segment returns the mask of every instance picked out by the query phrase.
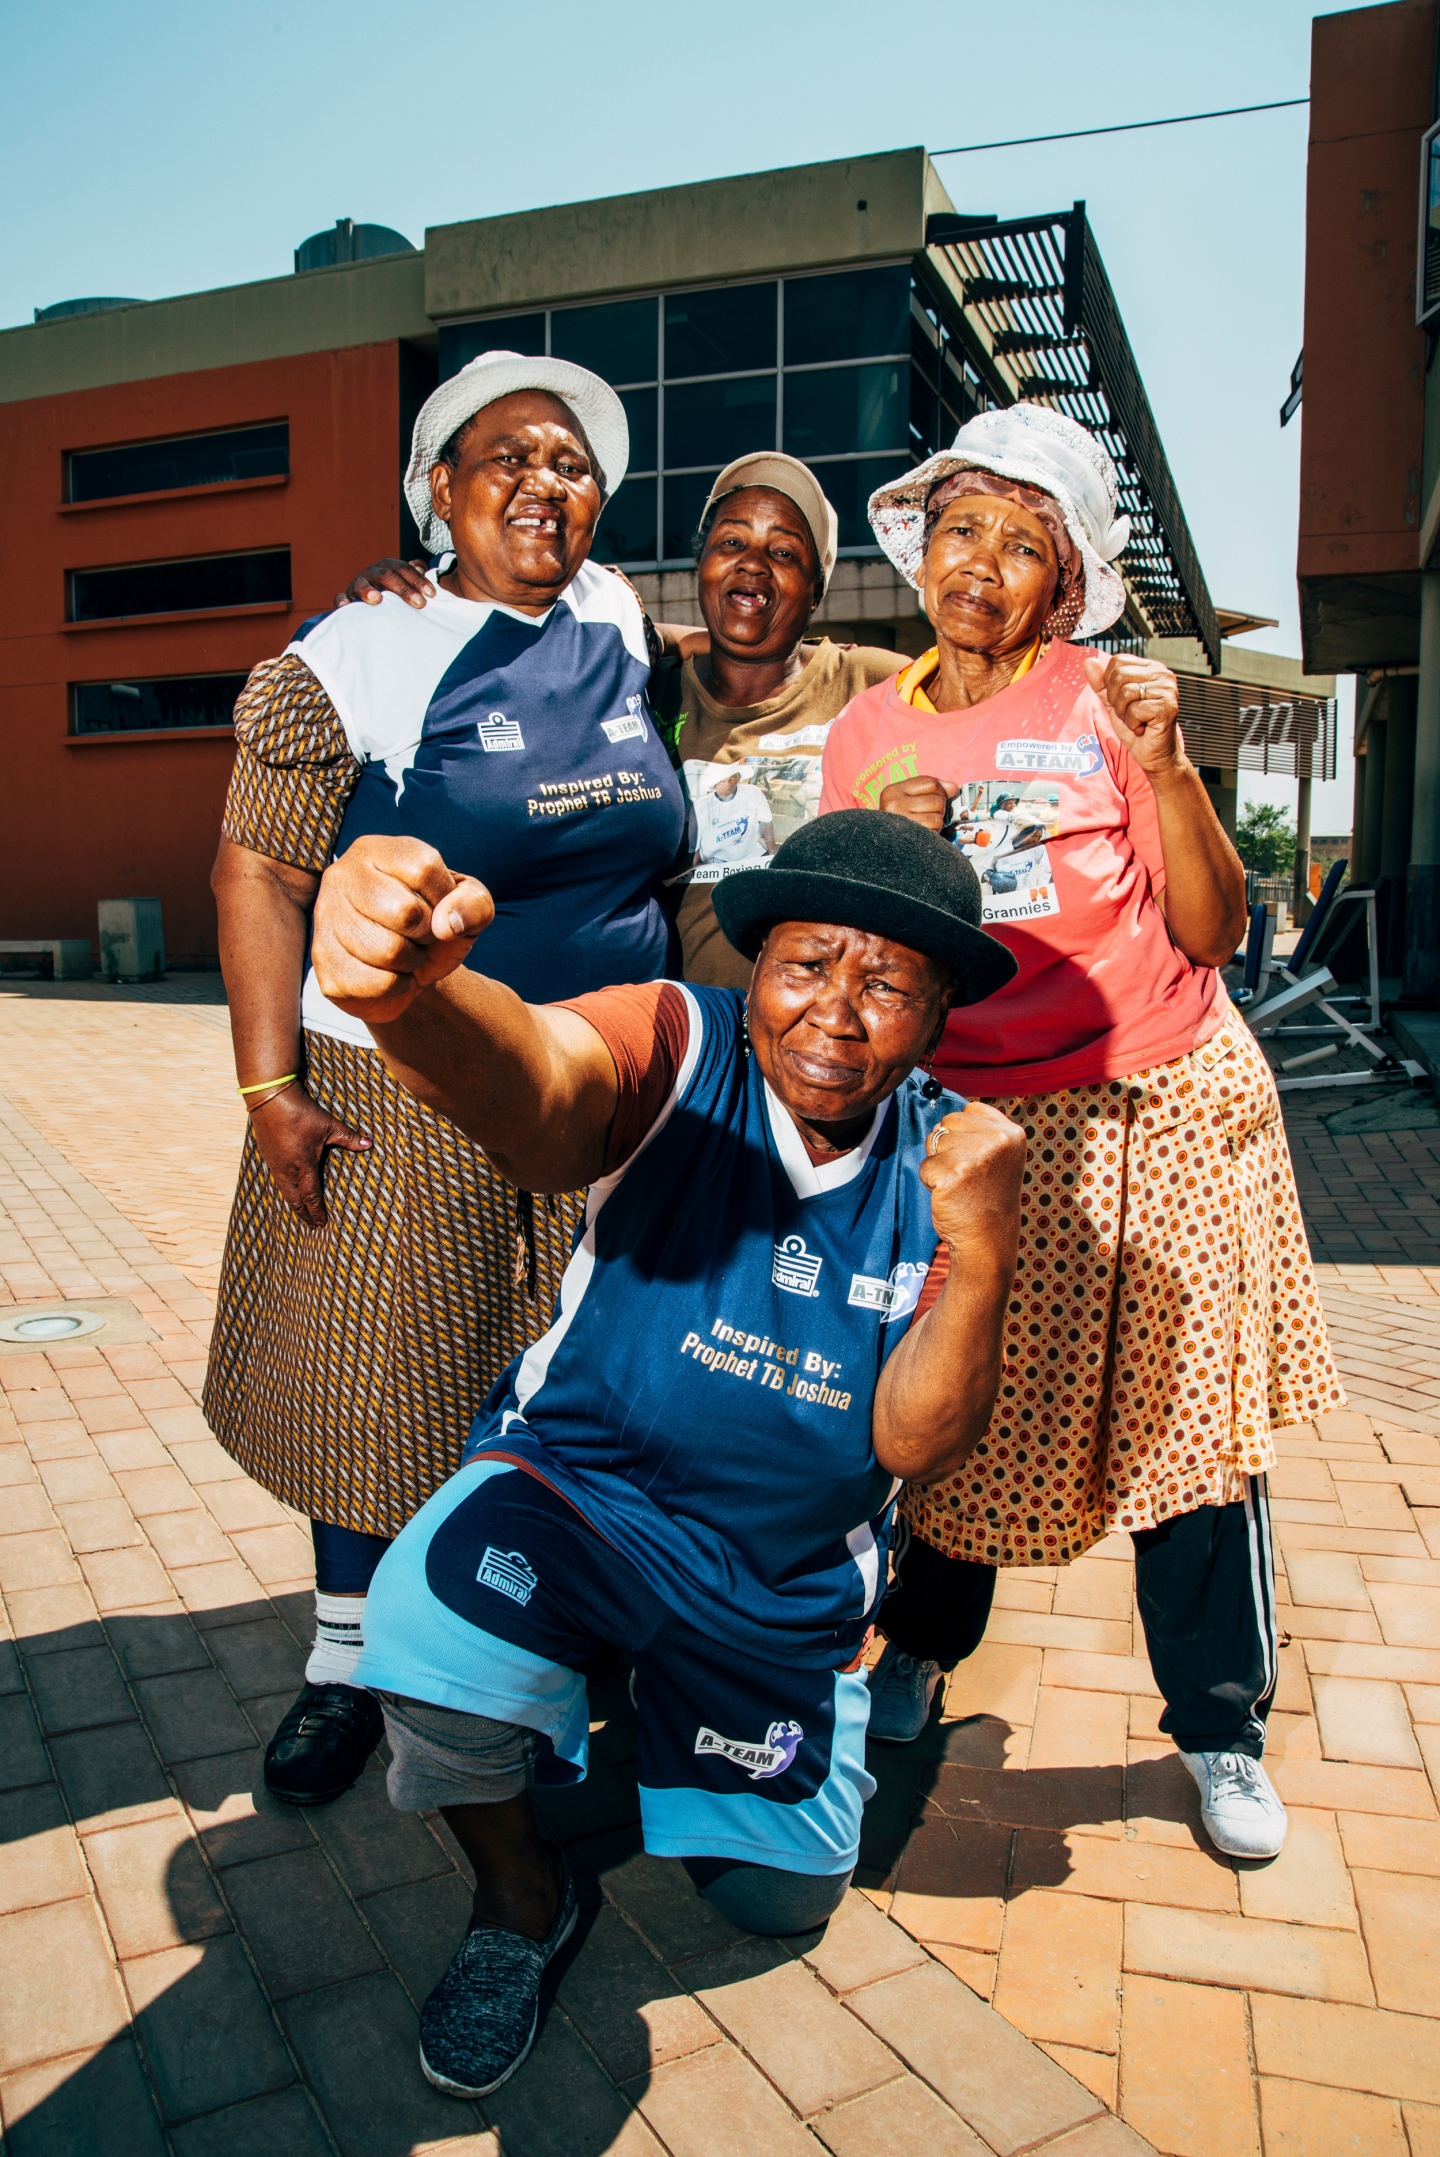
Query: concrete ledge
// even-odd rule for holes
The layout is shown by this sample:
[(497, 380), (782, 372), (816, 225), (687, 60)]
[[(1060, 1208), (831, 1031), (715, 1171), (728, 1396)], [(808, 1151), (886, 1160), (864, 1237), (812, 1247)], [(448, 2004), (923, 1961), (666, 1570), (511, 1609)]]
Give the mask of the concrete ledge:
[(1388, 1027), (1406, 1055), (1422, 1063), (1433, 1081), (1440, 1075), (1440, 1013), (1417, 1010), (1404, 1011), (1392, 1008), (1387, 1015)]

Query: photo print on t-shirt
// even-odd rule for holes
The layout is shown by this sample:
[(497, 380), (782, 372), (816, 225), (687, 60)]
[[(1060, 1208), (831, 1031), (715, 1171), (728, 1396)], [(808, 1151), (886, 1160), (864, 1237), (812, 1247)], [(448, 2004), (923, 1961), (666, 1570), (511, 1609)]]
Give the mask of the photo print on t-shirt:
[(688, 806), (688, 838), (694, 865), (682, 881), (698, 884), (715, 883), (733, 870), (765, 866), (783, 841), (818, 814), (822, 780), (822, 753), (827, 726), (811, 726), (792, 734), (767, 734), (743, 760), (732, 762), (685, 761), (680, 768)]
[(1047, 842), (1059, 834), (1059, 792), (1048, 782), (962, 781), (952, 796), (946, 834), (972, 863), (981, 884), (983, 922), (1020, 922), (1056, 914), (1060, 910)]

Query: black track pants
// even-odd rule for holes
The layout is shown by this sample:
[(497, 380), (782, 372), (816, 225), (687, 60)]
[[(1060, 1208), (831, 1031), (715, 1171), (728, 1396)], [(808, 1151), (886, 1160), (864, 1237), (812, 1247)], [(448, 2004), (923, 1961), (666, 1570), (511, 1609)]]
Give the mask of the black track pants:
[[(1137, 1594), (1152, 1670), (1166, 1704), (1159, 1726), (1185, 1751), (1235, 1750), (1260, 1758), (1278, 1671), (1271, 1538), (1265, 1478), (1247, 1478), (1245, 1498), (1230, 1505), (1205, 1507), (1134, 1534)], [(949, 1559), (904, 1530), (894, 1559), (894, 1576), (877, 1618), (879, 1628), (900, 1650), (948, 1669), (978, 1647), (988, 1619), (994, 1583), (994, 1569), (964, 1559)]]

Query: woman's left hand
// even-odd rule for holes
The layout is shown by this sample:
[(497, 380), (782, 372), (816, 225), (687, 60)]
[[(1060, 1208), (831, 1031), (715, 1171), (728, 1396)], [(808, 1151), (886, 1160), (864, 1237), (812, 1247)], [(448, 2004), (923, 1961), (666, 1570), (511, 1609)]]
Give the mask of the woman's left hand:
[(1107, 660), (1099, 654), (1085, 660), (1085, 674), (1092, 688), (1106, 699), (1118, 737), (1150, 778), (1184, 762), (1177, 730), (1179, 709), (1177, 683), (1173, 673), (1157, 661), (1135, 655), (1118, 654)]

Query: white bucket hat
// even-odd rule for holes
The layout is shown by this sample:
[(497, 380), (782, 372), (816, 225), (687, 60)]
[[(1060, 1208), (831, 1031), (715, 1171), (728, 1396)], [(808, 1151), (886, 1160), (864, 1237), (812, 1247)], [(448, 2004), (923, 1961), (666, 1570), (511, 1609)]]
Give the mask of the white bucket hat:
[(1127, 597), (1122, 579), (1110, 565), (1129, 543), (1130, 520), (1118, 511), (1118, 474), (1104, 446), (1080, 423), (1048, 408), (1024, 402), (978, 415), (960, 429), (951, 447), (871, 495), (868, 518), (884, 552), (914, 587), (922, 586), (927, 502), (938, 485), (961, 470), (974, 469), (1039, 488), (1053, 497), (1084, 566), (1085, 606), (1073, 634), (1082, 638), (1110, 627), (1124, 611)]
[(547, 391), (565, 403), (578, 420), (599, 467), (595, 474), (603, 496), (614, 496), (625, 476), (629, 452), (628, 422), (620, 397), (602, 378), (572, 362), (551, 358), (531, 358), (500, 349), (481, 354), (443, 384), (427, 400), (417, 416), (403, 489), (424, 545), (437, 555), (452, 549), (449, 527), (432, 508), (430, 475), (447, 440), (476, 413), (501, 399), (527, 389)]

